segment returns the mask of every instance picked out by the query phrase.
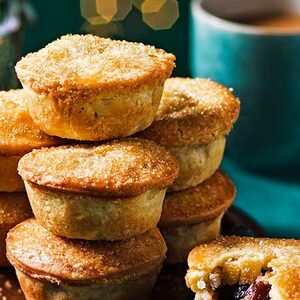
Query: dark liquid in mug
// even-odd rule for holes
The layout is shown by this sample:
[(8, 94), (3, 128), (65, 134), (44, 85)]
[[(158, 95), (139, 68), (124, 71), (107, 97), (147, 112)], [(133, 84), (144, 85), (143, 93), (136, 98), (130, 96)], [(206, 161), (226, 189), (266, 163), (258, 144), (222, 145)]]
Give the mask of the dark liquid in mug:
[(233, 20), (233, 21), (244, 24), (257, 26), (264, 27), (267, 29), (273, 29), (292, 30), (300, 30), (300, 12), (299, 14), (293, 13), (295, 14), (289, 13), (286, 13), (282, 14), (278, 14), (261, 16), (257, 16), (245, 17), (247, 18)]

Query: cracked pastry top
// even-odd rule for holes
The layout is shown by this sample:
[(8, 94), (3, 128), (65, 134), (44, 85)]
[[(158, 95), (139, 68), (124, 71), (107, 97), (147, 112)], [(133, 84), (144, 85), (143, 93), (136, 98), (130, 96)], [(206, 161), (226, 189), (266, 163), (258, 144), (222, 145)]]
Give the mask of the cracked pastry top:
[(165, 256), (166, 248), (164, 241), (158, 229), (155, 228), (137, 237), (115, 242), (72, 240), (59, 237), (51, 233), (45, 229), (34, 219), (30, 219), (18, 225), (9, 232), (7, 239), (7, 255), (10, 262), (19, 270), (36, 279), (48, 281), (59, 284), (87, 285), (92, 283), (110, 285), (119, 284), (127, 280), (135, 280), (152, 271), (156, 271), (157, 266), (161, 264)]
[(29, 87), (41, 93), (49, 93), (53, 96), (64, 96), (66, 92), (72, 91), (72, 100), (76, 100), (76, 97), (86, 97), (87, 93), (111, 91), (119, 91), (123, 89), (133, 89), (146, 82), (161, 80), (165, 77), (169, 77), (174, 66), (174, 56), (167, 53), (163, 50), (137, 43), (108, 39), (90, 35), (67, 35), (49, 44), (44, 48), (35, 53), (28, 54), (17, 63), (16, 68), (19, 79)]
[(151, 126), (141, 133), (142, 137), (150, 139), (166, 147), (187, 145), (190, 144), (208, 144), (219, 136), (222, 136), (228, 133), (237, 119), (240, 111), (240, 102), (233, 94), (231, 90), (219, 84), (208, 79), (196, 78), (197, 79), (185, 78), (169, 78), (166, 82), (161, 102), (155, 120)]
[(234, 199), (236, 192), (235, 188), (231, 180), (223, 173), (218, 171), (198, 186), (182, 191), (170, 193), (167, 194), (164, 201), (162, 215), (159, 224), (160, 227), (167, 227), (196, 224), (216, 218), (226, 210), (230, 206)]
[(273, 300), (300, 299), (300, 240), (261, 238), (237, 237), (223, 237), (211, 242), (199, 246), (192, 250), (188, 259), (189, 270), (186, 276), (186, 283), (196, 294), (196, 299), (202, 300), (217, 299), (257, 299), (264, 300), (268, 299)]
[(9, 155), (17, 155), (26, 153), (35, 148), (38, 148), (62, 144), (62, 140), (48, 135), (39, 129), (30, 116), (27, 109), (27, 103), (31, 97), (30, 93), (22, 89), (15, 89), (17, 90), (1, 91), (0, 94), (0, 155), (8, 156)]
[(130, 138), (125, 140), (115, 141), (106, 144), (94, 145), (83, 145), (63, 146), (52, 148), (36, 150), (26, 155), (20, 160), (18, 168), (19, 172), (23, 179), (32, 183), (42, 186), (62, 190), (100, 195), (104, 197), (133, 197), (153, 188), (163, 189), (172, 183), (178, 172), (178, 162), (163, 148), (150, 141), (139, 139)]

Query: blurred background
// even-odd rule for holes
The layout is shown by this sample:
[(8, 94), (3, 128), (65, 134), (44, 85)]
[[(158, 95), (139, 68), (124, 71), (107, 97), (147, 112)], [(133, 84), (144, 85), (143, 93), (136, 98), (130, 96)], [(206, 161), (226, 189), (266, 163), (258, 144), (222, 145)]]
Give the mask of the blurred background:
[[(238, 188), (238, 195), (235, 205), (245, 211), (260, 224), (269, 236), (300, 237), (300, 132), (299, 128), (300, 114), (299, 83), (290, 79), (290, 73), (294, 78), (300, 78), (298, 47), (289, 46), (280, 38), (272, 36), (262, 42), (260, 37), (247, 36), (244, 40), (236, 40), (232, 36), (219, 38), (220, 30), (216, 35), (216, 29), (206, 30), (204, 24), (195, 22), (194, 10), (189, 0), (56, 0), (47, 1), (33, 0), (0, 0), (0, 89), (16, 87), (18, 83), (14, 75), (13, 66), (20, 56), (39, 49), (51, 41), (66, 33), (92, 33), (100, 36), (144, 42), (164, 49), (175, 54), (177, 58), (177, 66), (173, 75), (177, 76), (208, 77), (233, 88), (236, 95), (240, 97), (242, 109), (240, 119), (228, 140), (226, 156), (222, 167), (232, 177)], [(288, 47), (289, 65), (293, 65), (293, 70), (285, 70), (282, 66), (275, 68), (274, 64), (282, 54), (281, 49)], [(292, 82), (294, 93), (287, 93), (279, 88), (284, 81)], [(251, 61), (245, 56), (239, 55), (243, 49), (251, 49)], [(299, 34), (292, 37), (299, 44)], [(239, 79), (233, 77), (231, 73), (238, 73)], [(218, 4), (222, 10), (226, 1)], [(233, 67), (238, 59), (238, 69)], [(248, 5), (251, 10), (251, 1), (247, 1)], [(276, 79), (270, 75), (277, 73)], [(253, 48), (253, 39), (257, 46)], [(285, 72), (289, 72), (288, 81)], [(252, 90), (260, 93), (248, 93)], [(265, 89), (266, 85), (273, 87)]]
[[(96, 8), (97, 0), (66, 0), (62, 1), (58, 0), (44, 1), (33, 0), (32, 4), (36, 10), (38, 21), (26, 30), (24, 52), (25, 53), (39, 49), (49, 42), (64, 34), (69, 33), (87, 32), (103, 36), (142, 42), (155, 45), (166, 50), (174, 53), (177, 58), (177, 67), (175, 71), (175, 75), (186, 76), (189, 74), (187, 61), (188, 53), (188, 30), (189, 0), (182, 1), (170, 0), (154, 0), (146, 1), (138, 0), (134, 1), (126, 0), (118, 0), (98, 1), (98, 13)], [(101, 12), (104, 16), (101, 20)]]

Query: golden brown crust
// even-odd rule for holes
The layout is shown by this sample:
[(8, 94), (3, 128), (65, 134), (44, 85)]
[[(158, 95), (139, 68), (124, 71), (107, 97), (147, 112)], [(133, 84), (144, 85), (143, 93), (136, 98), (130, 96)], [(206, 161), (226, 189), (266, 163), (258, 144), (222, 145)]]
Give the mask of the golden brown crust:
[(36, 219), (30, 219), (18, 225), (9, 232), (7, 239), (7, 255), (10, 262), (19, 270), (34, 278), (59, 283), (82, 284), (101, 283), (112, 284), (118, 282), (120, 283), (125, 280), (133, 280), (151, 272), (157, 269), (164, 258), (166, 251), (165, 243), (158, 229), (153, 229), (138, 237), (116, 242), (110, 242), (98, 241), (92, 242), (77, 240), (71, 240), (59, 237), (49, 232), (37, 223)]
[(29, 103), (29, 111), (34, 121), (42, 130), (51, 135), (77, 140), (96, 141), (127, 137), (150, 126), (154, 119), (159, 105), (165, 80), (170, 76), (174, 65), (175, 57), (162, 50), (141, 44), (105, 39), (90, 35), (67, 35), (51, 43), (43, 49), (33, 54), (29, 54), (17, 64), (16, 70), (23, 87), (29, 90), (35, 95)]
[[(300, 240), (239, 237), (221, 237), (214, 241), (199, 246), (193, 249), (189, 255), (188, 262), (190, 268), (186, 277), (187, 284), (194, 290), (200, 290), (199, 287), (204, 287), (204, 284), (199, 285), (199, 281), (205, 281), (212, 278), (211, 274), (217, 274), (219, 285), (240, 283), (241, 284), (252, 284), (256, 279), (268, 282), (271, 285), (270, 298), (283, 300), (288, 299), (298, 299), (300, 296)], [(206, 289), (208, 289), (210, 283), (206, 282)], [(210, 292), (214, 294), (214, 288)]]
[(178, 163), (165, 149), (152, 142), (140, 139), (126, 139), (96, 146), (87, 145), (65, 146), (60, 147), (36, 150), (24, 156), (19, 163), (19, 172), (23, 179), (27, 181), (51, 188), (75, 192), (92, 193), (106, 197), (133, 197), (153, 188), (164, 189), (172, 183), (178, 172)]
[(17, 224), (28, 218), (32, 216), (32, 212), (26, 193), (0, 193), (0, 222), (1, 228), (10, 229)]
[(62, 144), (62, 140), (50, 136), (41, 131), (34, 123), (27, 110), (27, 103), (32, 96), (26, 90), (18, 89), (20, 90), (1, 91), (0, 94), (0, 155), (6, 155), (23, 154), (30, 151), (35, 148), (40, 148), (46, 146), (52, 146)]
[(76, 101), (82, 98), (88, 98), (88, 95), (97, 94), (109, 91), (113, 91), (117, 92), (126, 88), (136, 88), (142, 84), (157, 81), (163, 83), (165, 79), (169, 77), (174, 67), (175, 55), (169, 54), (162, 50), (150, 46), (146, 46), (140, 43), (135, 43), (106, 39), (91, 35), (67, 35), (49, 44), (44, 48), (35, 53), (29, 54), (16, 64), (16, 69), (18, 76), (22, 83), (39, 93), (47, 94), (59, 98), (65, 98), (69, 101)]
[(19, 223), (23, 221), (32, 216), (31, 208), (27, 197), (25, 193), (0, 193), (0, 266), (8, 266), (9, 264), (6, 258), (6, 254), (5, 239), (7, 234), (9, 230)]
[[(121, 283), (102, 285), (93, 284), (89, 285), (59, 284), (41, 280), (35, 279), (16, 269), (17, 276), (26, 299), (51, 300), (78, 300), (76, 299), (85, 300), (148, 300), (157, 277), (160, 270), (158, 266), (157, 270), (140, 278), (133, 280), (128, 280)], [(9, 299), (10, 300), (16, 300), (14, 299)]]
[(231, 180), (224, 173), (217, 171), (216, 173), (199, 185), (193, 188), (178, 192), (175, 192), (167, 194), (164, 201), (162, 215), (159, 224), (160, 227), (168, 227), (184, 225), (191, 225), (207, 221), (213, 219), (222, 214), (233, 202), (236, 192), (235, 188)]
[(169, 188), (170, 191), (179, 191), (193, 187), (198, 185), (211, 176), (218, 170), (222, 161), (223, 155), (225, 148), (225, 137), (222, 136), (217, 138), (213, 141), (206, 145), (201, 145), (197, 144), (191, 145), (186, 145), (178, 147), (170, 147), (169, 150), (171, 153), (177, 160), (179, 164), (179, 171), (178, 175), (171, 186)]
[(151, 126), (144, 131), (140, 133), (140, 137), (150, 139), (166, 147), (179, 146), (190, 144), (208, 144), (217, 137), (226, 135), (231, 129), (238, 117), (240, 109), (240, 102), (232, 93), (229, 89), (219, 84), (208, 79), (174, 78), (169, 78), (165, 84), (165, 88), (159, 109), (155, 120)]
[(220, 228), (221, 222), (223, 215), (223, 213), (216, 218), (203, 222), (191, 225), (179, 225), (175, 227), (166, 227), (160, 228), (162, 235), (165, 240), (168, 249), (167, 253), (167, 257), (165, 263), (167, 264), (186, 263), (188, 256), (189, 252), (196, 246), (200, 245), (201, 243), (209, 241), (216, 238), (220, 233)]
[(17, 169), (18, 163), (22, 156), (19, 155), (5, 156), (0, 155), (0, 192), (25, 192), (25, 189), (24, 184), (22, 179), (19, 175)]
[[(205, 269), (203, 270), (214, 268), (217, 261), (221, 260), (223, 255), (229, 257), (234, 256), (238, 257), (256, 253), (264, 256), (273, 257), (280, 260), (284, 257), (289, 256), (298, 255), (300, 257), (300, 240), (290, 239), (255, 238), (249, 237), (227, 236), (229, 237), (221, 237), (215, 240), (197, 247), (190, 252), (188, 263), (190, 268)], [(286, 263), (282, 267), (286, 267)]]
[(56, 235), (74, 239), (95, 240), (121, 240), (130, 238), (144, 233), (150, 229), (156, 227), (160, 218), (165, 192), (165, 190), (150, 190), (135, 197), (131, 197), (124, 199), (107, 199), (100, 196), (80, 193), (64, 192), (25, 182), (26, 189), (33, 212), (40, 225)]
[(75, 102), (73, 93), (69, 96), (65, 96), (61, 98), (55, 98), (54, 96), (35, 93), (35, 97), (33, 97), (29, 104), (29, 111), (35, 123), (44, 131), (51, 135), (72, 139), (93, 141), (127, 137), (150, 126), (154, 119), (158, 108), (163, 90), (163, 82), (154, 82), (134, 88), (125, 88), (119, 91), (114, 90), (93, 95), (80, 96)]

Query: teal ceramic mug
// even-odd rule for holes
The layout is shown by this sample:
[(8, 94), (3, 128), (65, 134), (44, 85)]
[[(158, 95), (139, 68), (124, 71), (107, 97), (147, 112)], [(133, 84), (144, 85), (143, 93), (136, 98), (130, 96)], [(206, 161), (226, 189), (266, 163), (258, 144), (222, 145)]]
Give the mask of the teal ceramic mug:
[(300, 179), (300, 35), (300, 28), (286, 31), (281, 28), (270, 30), (266, 28), (252, 25), (246, 25), (226, 20), (242, 19), (248, 16), (260, 16), (269, 13), (300, 13), (300, 0), (283, 0), (194, 0), (191, 5), (191, 31), (190, 64), (192, 75), (196, 77), (208, 77), (233, 88), (236, 95), (240, 97), (241, 103), (241, 114), (238, 122), (229, 138), (227, 156), (245, 168), (287, 178)]

